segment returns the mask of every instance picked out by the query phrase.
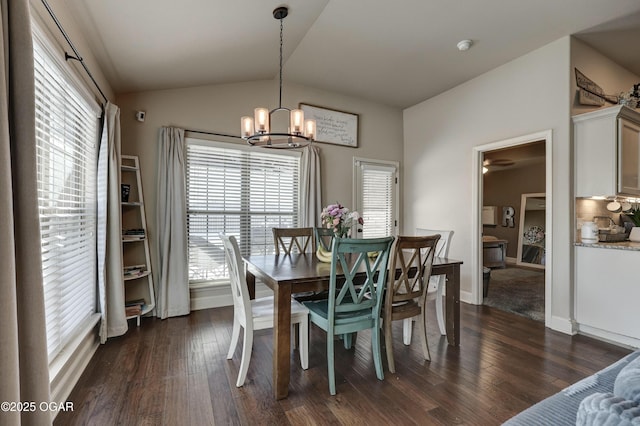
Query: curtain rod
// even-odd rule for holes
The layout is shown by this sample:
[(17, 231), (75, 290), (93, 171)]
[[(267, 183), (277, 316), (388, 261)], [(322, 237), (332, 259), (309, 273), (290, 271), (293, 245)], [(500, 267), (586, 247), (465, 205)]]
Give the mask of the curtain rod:
[(214, 132), (195, 130), (187, 129), (183, 129), (186, 131), (184, 132), (197, 133), (211, 135), (216, 136), (220, 136), (232, 138), (242, 139), (240, 136)]
[(65, 61), (68, 61), (70, 59), (76, 60), (80, 63), (91, 80), (105, 101), (108, 102), (108, 98), (107, 98), (95, 79), (86, 65), (83, 59), (72, 42), (59, 21), (57, 17), (46, 0), (41, 0), (43, 4), (52, 18), (58, 28), (73, 51), (75, 56), (70, 55), (65, 50)]

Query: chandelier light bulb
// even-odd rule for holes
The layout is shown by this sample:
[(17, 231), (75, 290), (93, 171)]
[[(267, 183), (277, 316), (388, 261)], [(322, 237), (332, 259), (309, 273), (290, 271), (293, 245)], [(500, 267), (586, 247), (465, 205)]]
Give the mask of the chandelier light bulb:
[(311, 140), (314, 140), (316, 136), (316, 121), (312, 119), (308, 119), (304, 121), (305, 125), (305, 130), (304, 135)]
[(247, 137), (251, 136), (254, 132), (253, 118), (248, 116), (242, 116), (241, 121), (242, 137)]
[(290, 113), (290, 124), (291, 128), (290, 131), (295, 134), (301, 133), (303, 132), (304, 118), (304, 112), (300, 109), (293, 109)]
[(254, 112), (255, 120), (255, 131), (259, 133), (264, 133), (269, 132), (269, 110), (266, 108), (255, 108)]

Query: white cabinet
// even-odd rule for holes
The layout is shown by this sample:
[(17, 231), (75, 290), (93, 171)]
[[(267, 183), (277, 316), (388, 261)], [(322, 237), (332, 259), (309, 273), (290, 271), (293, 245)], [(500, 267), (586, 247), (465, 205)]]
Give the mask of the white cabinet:
[(640, 347), (640, 284), (637, 279), (640, 275), (640, 251), (610, 249), (578, 246), (576, 250), (575, 265), (575, 317), (578, 327), (581, 332), (623, 344)]
[(140, 325), (140, 316), (148, 313), (155, 308), (155, 299), (152, 275), (143, 195), (138, 157), (134, 156), (122, 155), (121, 176), (121, 191), (122, 233), (123, 272), (125, 291), (125, 302), (127, 319), (136, 318), (138, 326)]
[(580, 197), (623, 195), (640, 195), (640, 113), (626, 106), (616, 106), (574, 116), (575, 187), (576, 191), (575, 196)]
[(618, 192), (623, 194), (640, 195), (640, 123), (622, 118), (618, 118), (619, 143), (618, 174)]

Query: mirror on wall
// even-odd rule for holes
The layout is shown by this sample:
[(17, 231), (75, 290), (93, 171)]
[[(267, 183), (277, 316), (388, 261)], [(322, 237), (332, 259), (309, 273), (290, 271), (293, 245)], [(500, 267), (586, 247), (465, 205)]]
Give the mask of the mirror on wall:
[(530, 193), (528, 194), (522, 194), (521, 199), (519, 231), (517, 258), (517, 264), (529, 266), (543, 269), (545, 266), (545, 241), (546, 231), (545, 227), (546, 207), (546, 198), (545, 193)]

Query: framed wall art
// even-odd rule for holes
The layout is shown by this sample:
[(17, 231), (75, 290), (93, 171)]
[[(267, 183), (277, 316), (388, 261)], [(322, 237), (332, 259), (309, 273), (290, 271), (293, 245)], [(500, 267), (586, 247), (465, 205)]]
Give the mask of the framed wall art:
[(316, 119), (316, 141), (320, 142), (346, 146), (355, 148), (358, 147), (358, 114), (349, 113), (308, 104), (300, 103), (299, 107), (303, 110), (306, 118)]

